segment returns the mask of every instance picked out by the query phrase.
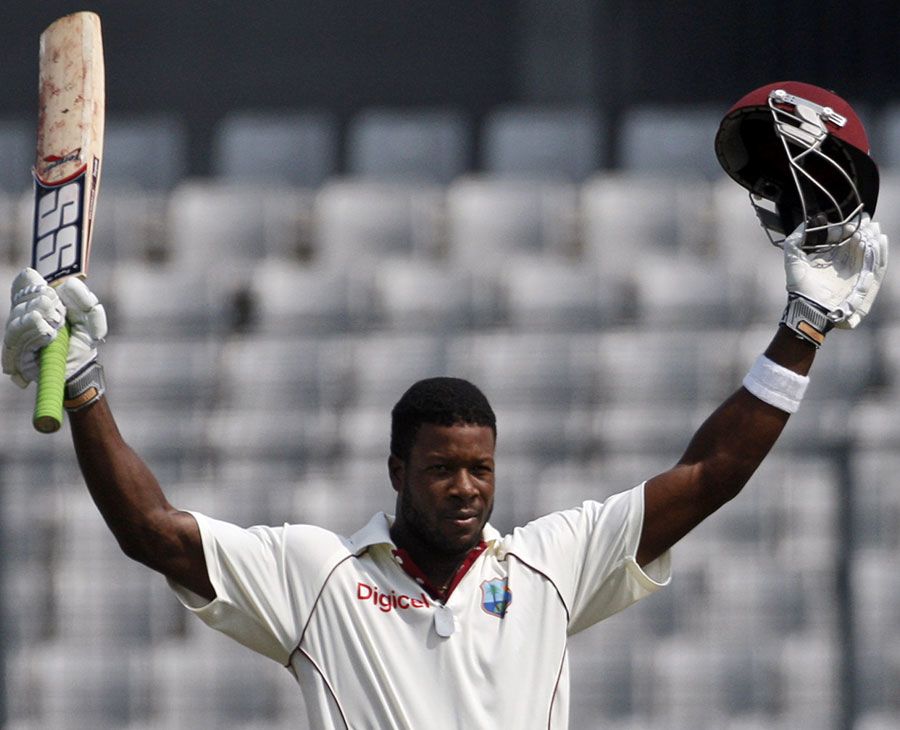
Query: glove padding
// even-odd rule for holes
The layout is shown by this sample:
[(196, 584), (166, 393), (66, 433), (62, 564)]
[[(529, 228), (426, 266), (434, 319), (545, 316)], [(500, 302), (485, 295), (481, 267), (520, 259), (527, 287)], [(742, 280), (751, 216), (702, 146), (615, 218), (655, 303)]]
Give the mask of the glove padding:
[(858, 226), (854, 223), (845, 225), (841, 235), (849, 237), (843, 242), (825, 250), (809, 252), (800, 249), (804, 239), (804, 225), (799, 226), (783, 243), (788, 296), (799, 296), (809, 301), (823, 312), (829, 324), (846, 329), (855, 328), (869, 312), (884, 276), (888, 257), (888, 237), (880, 231), (879, 224), (870, 220), (869, 214), (863, 214)]
[(13, 281), (11, 294), (12, 308), (7, 322), (2, 351), (2, 370), (18, 385), (23, 388), (36, 379), (39, 371), (39, 351), (55, 338), (64, 321), (68, 320), (71, 329), (66, 368), (67, 379), (97, 358), (97, 346), (107, 335), (107, 322), (104, 308), (82, 280), (76, 277), (69, 277), (56, 288), (50, 286), (36, 270), (26, 268)]

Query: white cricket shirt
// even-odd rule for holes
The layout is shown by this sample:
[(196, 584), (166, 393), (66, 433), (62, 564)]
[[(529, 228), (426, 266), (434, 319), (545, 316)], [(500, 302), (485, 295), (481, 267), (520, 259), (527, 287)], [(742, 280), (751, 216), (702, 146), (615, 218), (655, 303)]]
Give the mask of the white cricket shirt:
[(328, 730), (448, 729), (469, 730), (495, 727), (557, 730), (568, 727), (568, 691), (567, 637), (613, 614), (669, 582), (669, 553), (641, 569), (635, 561), (643, 517), (643, 485), (600, 502), (588, 501), (577, 508), (550, 514), (502, 536), (488, 524), (482, 537), (487, 544), (443, 604), (433, 598), (400, 566), (388, 531), (392, 518), (380, 512), (350, 539), (310, 525), (241, 528), (197, 513), (210, 580), (218, 596), (211, 603), (172, 583), (181, 601), (207, 624), (288, 667), (300, 685), (313, 727)]

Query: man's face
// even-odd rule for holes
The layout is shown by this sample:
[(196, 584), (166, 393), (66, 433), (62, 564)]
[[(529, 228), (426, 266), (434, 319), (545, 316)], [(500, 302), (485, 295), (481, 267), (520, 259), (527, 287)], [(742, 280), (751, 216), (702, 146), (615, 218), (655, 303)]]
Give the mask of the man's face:
[(480, 542), (483, 528), (492, 511), (494, 495), (494, 455), (495, 441), (492, 429), (486, 426), (466, 425), (442, 426), (424, 423), (419, 430), (408, 460), (404, 462), (394, 456), (390, 456), (389, 465), (392, 484), (398, 495), (395, 527), (415, 540), (421, 547), (441, 556), (448, 557), (464, 554)]

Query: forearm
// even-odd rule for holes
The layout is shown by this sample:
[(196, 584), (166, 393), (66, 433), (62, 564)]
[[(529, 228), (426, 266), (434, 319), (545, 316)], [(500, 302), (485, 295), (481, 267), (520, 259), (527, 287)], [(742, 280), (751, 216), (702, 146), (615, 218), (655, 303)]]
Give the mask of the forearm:
[[(788, 420), (790, 414), (761, 400), (742, 387), (723, 403), (706, 421), (692, 439), (680, 463), (697, 468), (700, 480), (698, 486), (713, 503), (720, 504), (735, 496), (749, 479), (776, 442)], [(784, 327), (780, 327), (765, 353), (770, 360), (800, 375), (808, 375), (816, 352), (813, 346), (799, 339)]]
[[(657, 557), (687, 534), (703, 520), (739, 493), (776, 442), (790, 417), (788, 413), (765, 402), (741, 387), (706, 420), (692, 438), (683, 456), (673, 468), (649, 480), (645, 489), (645, 515), (638, 560), (643, 565)], [(772, 361), (801, 375), (809, 372), (816, 350), (781, 327), (764, 354)]]
[(135, 559), (149, 564), (159, 549), (159, 524), (173, 511), (157, 481), (148, 467), (121, 437), (105, 397), (90, 406), (70, 414), (71, 429), (79, 465), (89, 491), (104, 519), (126, 554)]

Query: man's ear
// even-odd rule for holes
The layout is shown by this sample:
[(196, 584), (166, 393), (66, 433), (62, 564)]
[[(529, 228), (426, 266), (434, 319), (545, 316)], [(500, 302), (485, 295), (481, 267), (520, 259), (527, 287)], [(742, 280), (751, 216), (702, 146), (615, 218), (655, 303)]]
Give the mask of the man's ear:
[(395, 455), (391, 454), (388, 460), (388, 464), (389, 474), (392, 486), (395, 491), (399, 492), (404, 482), (404, 476), (405, 464), (400, 458)]

